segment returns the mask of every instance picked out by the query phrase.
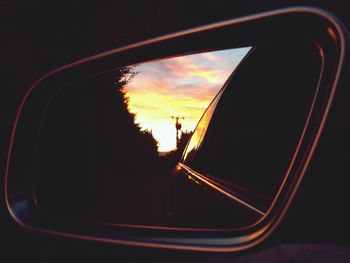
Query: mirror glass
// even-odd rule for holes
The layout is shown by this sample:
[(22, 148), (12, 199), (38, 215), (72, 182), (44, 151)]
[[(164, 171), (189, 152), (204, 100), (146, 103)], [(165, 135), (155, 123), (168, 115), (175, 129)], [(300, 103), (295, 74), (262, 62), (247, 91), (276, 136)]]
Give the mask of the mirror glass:
[[(303, 129), (317, 85), (321, 61), (315, 46), (295, 45), (293, 50), (273, 44), (266, 44), (260, 47), (244, 47), (210, 51), (161, 59), (115, 69), (78, 80), (63, 87), (52, 97), (43, 115), (38, 137), (34, 166), (36, 199), (41, 212), (50, 216), (85, 221), (128, 225), (197, 228), (231, 228), (247, 226), (259, 220), (266, 212), (281, 183)], [(297, 63), (310, 63), (310, 72), (301, 72), (297, 67)]]

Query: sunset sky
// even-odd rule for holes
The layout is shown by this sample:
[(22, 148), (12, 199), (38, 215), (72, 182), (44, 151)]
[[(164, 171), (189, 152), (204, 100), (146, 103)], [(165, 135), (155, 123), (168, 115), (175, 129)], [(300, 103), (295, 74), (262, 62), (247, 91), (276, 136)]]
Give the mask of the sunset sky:
[(135, 77), (124, 89), (129, 99), (129, 111), (136, 114), (136, 123), (140, 124), (141, 128), (151, 130), (155, 139), (159, 141), (159, 146), (158, 151), (163, 152), (170, 151), (176, 148), (176, 131), (174, 121), (170, 116), (183, 116), (182, 127), (182, 131), (192, 131), (207, 107), (218, 92), (228, 77), (250, 49), (250, 47), (244, 48), (230, 49), (177, 57), (149, 62), (137, 65), (134, 70), (138, 73)]

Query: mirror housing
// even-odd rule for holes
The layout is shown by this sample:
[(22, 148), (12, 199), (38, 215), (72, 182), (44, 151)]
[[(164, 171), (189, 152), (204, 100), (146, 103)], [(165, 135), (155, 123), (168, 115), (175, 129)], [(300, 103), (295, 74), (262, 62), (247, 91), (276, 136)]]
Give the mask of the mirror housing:
[[(103, 53), (72, 63), (48, 73), (32, 85), (22, 102), (15, 121), (7, 163), (5, 185), (5, 194), (8, 210), (13, 220), (23, 227), (38, 232), (68, 237), (118, 244), (175, 249), (209, 251), (242, 251), (260, 244), (274, 232), (286, 214), (309, 167), (310, 162), (325, 126), (337, 87), (345, 59), (347, 37), (341, 24), (335, 17), (322, 10), (306, 7), (288, 8), (225, 21), (161, 37)], [(319, 91), (313, 103), (311, 112), (303, 132), (303, 138), (299, 143), (289, 168), (284, 187), (267, 212), (268, 216), (249, 227), (240, 229), (216, 230), (200, 229), (192, 230), (180, 228), (145, 227), (91, 223), (54, 218), (42, 213), (36, 199), (36, 190), (32, 173), (33, 155), (35, 159), (35, 146), (42, 115), (52, 96), (59, 89), (85, 77), (125, 66), (168, 57), (230, 47), (254, 46), (260, 43), (275, 42), (281, 39), (285, 41), (298, 39), (316, 44), (319, 48), (324, 65), (318, 86)]]

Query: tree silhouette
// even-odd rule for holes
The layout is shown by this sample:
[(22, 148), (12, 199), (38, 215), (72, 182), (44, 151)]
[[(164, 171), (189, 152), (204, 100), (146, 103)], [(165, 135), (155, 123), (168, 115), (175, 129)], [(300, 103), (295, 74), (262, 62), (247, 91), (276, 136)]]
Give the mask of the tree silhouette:
[[(133, 67), (125, 67), (110, 75), (104, 76), (102, 80), (98, 80), (99, 85), (103, 84), (105, 92), (98, 92), (101, 97), (99, 102), (99, 106), (102, 111), (99, 118), (100, 122), (97, 126), (101, 128), (101, 137), (108, 138), (102, 151), (106, 156), (109, 166), (107, 173), (120, 176), (137, 176), (140, 170), (151, 169), (150, 165), (153, 164), (158, 155), (157, 150), (157, 142), (153, 137), (151, 133), (147, 131), (142, 131), (139, 125), (135, 123), (135, 115), (128, 110), (128, 99), (126, 95), (124, 87), (132, 80), (136, 73)], [(127, 171), (121, 171), (121, 163)], [(141, 175), (145, 176), (145, 172)]]
[(95, 207), (100, 206), (105, 193), (119, 190), (124, 181), (142, 177), (148, 176), (154, 168), (158, 157), (157, 142), (150, 131), (142, 131), (139, 125), (135, 124), (135, 115), (128, 111), (128, 100), (123, 87), (132, 80), (136, 73), (133, 67), (124, 67), (110, 73), (84, 79), (65, 88), (54, 97), (48, 107), (43, 119), (39, 140), (35, 168), (37, 180), (37, 198), (39, 203), (51, 213), (78, 218), (85, 218), (94, 211)]

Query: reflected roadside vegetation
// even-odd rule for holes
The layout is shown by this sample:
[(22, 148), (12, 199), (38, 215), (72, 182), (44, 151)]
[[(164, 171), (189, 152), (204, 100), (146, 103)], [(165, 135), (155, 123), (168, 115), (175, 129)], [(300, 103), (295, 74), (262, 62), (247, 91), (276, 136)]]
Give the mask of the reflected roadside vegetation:
[(148, 62), (143, 64), (133, 65), (80, 81), (64, 89), (53, 98), (44, 117), (40, 137), (38, 141), (38, 153), (35, 168), (38, 180), (37, 189), (37, 197), (39, 205), (51, 214), (78, 219), (113, 223), (160, 226), (164, 225), (164, 197), (169, 181), (172, 169), (179, 160), (192, 133), (203, 113), (233, 71), (251, 48), (238, 48), (183, 56)]

